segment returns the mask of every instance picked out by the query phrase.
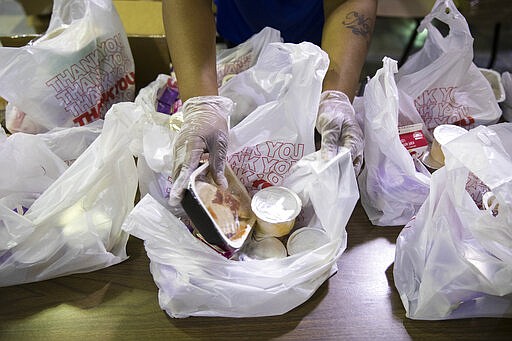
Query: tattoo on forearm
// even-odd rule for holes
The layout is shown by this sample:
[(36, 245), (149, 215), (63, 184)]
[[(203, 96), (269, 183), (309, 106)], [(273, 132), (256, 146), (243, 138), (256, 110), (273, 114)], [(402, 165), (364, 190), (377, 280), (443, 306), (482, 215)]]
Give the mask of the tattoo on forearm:
[(345, 27), (351, 30), (353, 34), (361, 36), (368, 40), (369, 40), (371, 33), (372, 24), (370, 19), (363, 14), (359, 13), (354, 10), (346, 15), (345, 19), (342, 23)]

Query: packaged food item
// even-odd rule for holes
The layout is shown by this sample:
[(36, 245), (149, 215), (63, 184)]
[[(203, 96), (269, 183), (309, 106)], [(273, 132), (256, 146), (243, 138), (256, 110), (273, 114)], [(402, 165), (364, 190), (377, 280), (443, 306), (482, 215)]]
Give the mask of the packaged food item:
[(422, 130), (423, 124), (419, 123), (420, 124), (415, 124), (399, 127), (399, 133), (400, 141), (409, 152), (413, 156), (417, 157), (421, 157), (428, 148), (428, 142)]
[(499, 103), (504, 101), (505, 99), (505, 92), (501, 76), (497, 71), (490, 69), (483, 68), (479, 68), (480, 71), (488, 81), (491, 86), (493, 92), (497, 102)]
[(294, 226), (295, 220), (302, 208), (302, 202), (296, 193), (286, 187), (278, 186), (269, 186), (255, 193), (251, 202), (251, 207), (257, 219), (256, 227), (254, 233), (256, 238), (262, 238), (271, 236), (276, 237), (281, 237), (287, 235)]
[(208, 170), (209, 163), (205, 162), (192, 174), (182, 202), (183, 207), (194, 227), (204, 241), (226, 251), (232, 251), (241, 248), (251, 233), (256, 221), (256, 217), (251, 209), (251, 199), (245, 188), (227, 164), (225, 174), (228, 181), (228, 189), (223, 189), (216, 185)]
[(330, 238), (324, 230), (320, 228), (308, 227), (303, 227), (296, 230), (289, 236), (286, 247), (288, 252), (289, 256), (296, 254), (306, 251), (311, 251), (324, 245), (330, 242)]
[(466, 133), (467, 130), (459, 126), (447, 124), (443, 124), (436, 127), (433, 132), (434, 140), (431, 147), (429, 151), (424, 154), (421, 160), (426, 166), (432, 169), (438, 169), (444, 166), (444, 155), (442, 151), (441, 146), (447, 143), (461, 135)]
[(1, 97), (0, 98), (0, 125), (5, 126), (5, 112), (7, 103), (6, 100)]
[(174, 72), (173, 68), (171, 66), (171, 71), (166, 83), (164, 87), (160, 88), (157, 93), (156, 111), (162, 113), (171, 115), (176, 113), (180, 109), (182, 105), (182, 101), (180, 97), (179, 90), (177, 83), (177, 79)]

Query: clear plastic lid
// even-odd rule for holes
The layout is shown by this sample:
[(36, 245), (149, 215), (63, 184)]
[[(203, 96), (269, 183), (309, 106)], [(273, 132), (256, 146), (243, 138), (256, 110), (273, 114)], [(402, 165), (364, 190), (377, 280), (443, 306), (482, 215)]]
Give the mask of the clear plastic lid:
[(289, 221), (295, 219), (301, 210), (302, 204), (300, 199), (296, 193), (285, 187), (275, 186), (271, 186), (261, 190), (254, 194), (251, 203), (252, 210), (258, 218), (270, 223), (277, 223)]
[(317, 228), (307, 227), (303, 227), (298, 229), (292, 233), (289, 237), (287, 242), (287, 246), (288, 254), (291, 255), (297, 254), (301, 252), (314, 250), (330, 242), (330, 238), (323, 229)]
[(287, 251), (284, 245), (278, 238), (272, 237), (267, 237), (259, 240), (252, 239), (246, 244), (240, 257), (241, 260), (247, 260), (251, 259), (258, 260), (273, 258), (283, 258), (287, 256)]

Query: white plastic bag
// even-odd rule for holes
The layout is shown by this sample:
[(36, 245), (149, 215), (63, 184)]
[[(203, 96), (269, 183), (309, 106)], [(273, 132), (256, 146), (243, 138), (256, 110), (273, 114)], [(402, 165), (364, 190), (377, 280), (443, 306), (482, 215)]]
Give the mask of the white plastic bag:
[[(114, 105), (107, 113), (102, 132), (81, 155), (70, 157), (70, 148), (62, 148), (62, 144), (75, 145), (77, 152), (85, 146), (76, 133), (63, 135), (63, 130), (53, 131), (43, 138), (38, 135), (15, 133), (0, 145), (0, 162), (8, 163), (9, 167), (2, 167), (0, 178), (0, 286), (5, 286), (38, 281), (65, 275), (96, 270), (118, 263), (127, 258), (125, 251), (128, 235), (120, 229), (124, 219), (133, 207), (137, 185), (135, 161), (130, 150), (131, 132), (141, 112), (133, 103), (123, 103)], [(70, 166), (61, 157), (76, 159)], [(67, 129), (81, 130), (87, 127), (75, 127)]]
[[(358, 199), (358, 191), (349, 151), (345, 149), (335, 158), (327, 162), (320, 160), (319, 153), (314, 151), (313, 133), (322, 80), (328, 65), (327, 55), (311, 43), (293, 44), (273, 43), (265, 47), (254, 67), (233, 77), (248, 77), (247, 86), (239, 89), (247, 96), (258, 96), (260, 88), (273, 93), (273, 99), (260, 105), (230, 131), (229, 164), (251, 194), (265, 185), (283, 185), (296, 191), (302, 200), (304, 210), (296, 224), (325, 228), (331, 241), (322, 247), (282, 259), (239, 261), (227, 259), (191, 234), (187, 226), (150, 195), (146, 195), (127, 218), (123, 228), (133, 235), (144, 240), (147, 253), (151, 260), (151, 270), (159, 290), (159, 305), (172, 317), (203, 316), (223, 316), (240, 317), (276, 315), (285, 313), (308, 299), (324, 281), (336, 271), (336, 262), (346, 246), (345, 227)], [(143, 155), (148, 163), (157, 168), (164, 164), (164, 154), (156, 152), (152, 155)], [(161, 143), (152, 143), (153, 151), (163, 151), (169, 137), (161, 133)], [(149, 144), (147, 133), (142, 140)]]
[[(409, 96), (430, 131), (440, 124), (456, 124), (468, 129), (482, 124), (486, 125), (496, 123), (501, 115), (501, 110), (498, 105), (491, 86), (484, 76), (473, 62), (473, 40), (467, 22), (451, 0), (437, 0), (431, 11), (422, 21), (418, 29), (419, 33), (425, 29), (428, 33), (424, 46), (416, 53), (408, 58), (400, 68), (397, 75), (397, 88)], [(437, 19), (449, 26), (449, 33), (445, 38), (433, 24), (433, 19)]]
[[(316, 46), (309, 43), (295, 44), (271, 43), (264, 48), (255, 65), (247, 70), (236, 75), (220, 90), (220, 94), (233, 99), (239, 109), (242, 105), (245, 110), (238, 110), (238, 125), (234, 126), (230, 133), (230, 147), (228, 161), (247, 188), (257, 188), (263, 181), (273, 184), (280, 183), (293, 164), (305, 155), (314, 152), (314, 127), (318, 106), (322, 80), (328, 65), (328, 56)], [(141, 106), (146, 114), (141, 127), (142, 136), (141, 140), (143, 153), (139, 155), (138, 167), (141, 197), (148, 193), (168, 208), (167, 200), (172, 182), (169, 166), (171, 157), (173, 138), (181, 126), (182, 119), (181, 112), (170, 116), (156, 112), (153, 98), (157, 88), (165, 82), (166, 76), (160, 76), (146, 89), (142, 89), (135, 102)], [(249, 115), (246, 122), (243, 118)]]
[[(432, 174), (430, 194), (415, 218), (408, 223), (397, 239), (394, 269), (394, 281), (409, 318), (430, 320), (478, 317), (512, 317), (512, 142), (512, 123), (503, 123), (491, 127), (480, 126), (448, 143), (442, 147), (445, 157), (445, 166)], [(479, 208), (466, 188), (471, 177), (476, 177), (485, 184), (490, 192), (484, 193), (484, 208)]]
[(17, 132), (38, 133), (47, 131), (55, 127), (69, 127), (83, 125), (103, 117), (112, 104), (123, 101), (133, 101), (135, 88), (134, 62), (125, 31), (111, 0), (55, 0), (47, 33), (22, 48), (0, 47), (0, 95), (10, 103), (6, 111), (6, 127), (12, 133)]
[(241, 113), (245, 117), (231, 130), (228, 160), (232, 168), (248, 189), (257, 189), (262, 180), (274, 185), (281, 182), (293, 164), (305, 155), (314, 152), (314, 130), (323, 78), (328, 66), (328, 55), (314, 44), (304, 42), (300, 44), (271, 43), (264, 49), (254, 67), (233, 77), (220, 91), (222, 95), (232, 98), (237, 106), (242, 101), (255, 103), (255, 107), (249, 106), (246, 112)]
[(216, 56), (217, 60), (217, 79), (219, 88), (224, 82), (228, 81), (226, 77), (230, 77), (248, 69), (254, 65), (264, 47), (270, 43), (282, 41), (281, 35), (279, 31), (270, 27), (265, 27), (259, 32), (250, 37), (248, 40), (232, 48), (222, 49), (218, 51)]
[(345, 150), (329, 162), (321, 161), (318, 152), (303, 158), (293, 167), (285, 184), (297, 191), (304, 204), (305, 217), (303, 223), (310, 226), (324, 227), (331, 241), (316, 249), (279, 259), (240, 261), (226, 259), (191, 234), (185, 225), (149, 195), (143, 198), (128, 217), (122, 228), (133, 235), (144, 240), (147, 253), (151, 261), (151, 272), (159, 290), (159, 304), (171, 317), (208, 316), (251, 317), (283, 314), (307, 300), (325, 280), (338, 270), (336, 262), (346, 247), (346, 234), (345, 227), (358, 199), (357, 188), (349, 151)]
[(405, 225), (415, 214), (428, 195), (430, 180), (430, 174), (419, 160), (412, 157), (400, 140), (398, 128), (399, 124), (399, 94), (393, 77), (397, 70), (397, 62), (387, 57), (383, 59), (383, 66), (367, 84), (363, 95), (364, 109), (364, 134), (365, 138), (364, 167), (358, 179), (361, 197), (361, 202), (371, 222), (375, 225), (388, 226)]
[[(270, 27), (266, 27), (248, 39), (248, 40), (232, 48), (222, 48), (217, 50), (216, 57), (217, 81), (219, 88), (234, 76), (234, 75), (246, 70), (254, 65), (264, 47), (272, 42), (282, 42), (280, 32)], [(174, 114), (181, 108), (182, 104), (179, 93), (179, 88), (176, 76), (171, 64), (170, 75), (159, 75), (157, 80), (145, 87), (145, 94), (138, 93), (137, 97), (146, 97), (146, 101), (152, 98), (159, 113)]]

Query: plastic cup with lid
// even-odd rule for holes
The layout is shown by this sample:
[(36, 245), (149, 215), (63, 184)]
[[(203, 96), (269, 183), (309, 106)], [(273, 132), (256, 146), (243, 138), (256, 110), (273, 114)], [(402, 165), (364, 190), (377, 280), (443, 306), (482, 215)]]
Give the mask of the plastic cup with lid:
[(270, 186), (258, 191), (253, 197), (251, 201), (251, 208), (256, 216), (257, 220), (254, 233), (256, 238), (273, 237), (281, 237), (289, 234), (294, 225), (296, 219), (302, 208), (302, 202), (296, 193), (286, 187), (276, 186)]
[(287, 249), (289, 256), (294, 255), (306, 251), (312, 251), (330, 242), (330, 238), (324, 230), (320, 228), (310, 227), (303, 227), (294, 231), (289, 237), (287, 243)]

